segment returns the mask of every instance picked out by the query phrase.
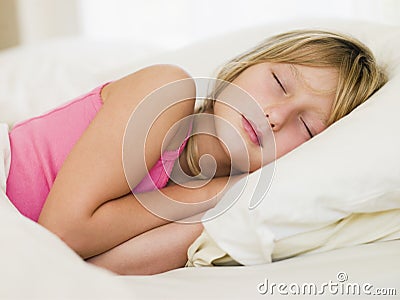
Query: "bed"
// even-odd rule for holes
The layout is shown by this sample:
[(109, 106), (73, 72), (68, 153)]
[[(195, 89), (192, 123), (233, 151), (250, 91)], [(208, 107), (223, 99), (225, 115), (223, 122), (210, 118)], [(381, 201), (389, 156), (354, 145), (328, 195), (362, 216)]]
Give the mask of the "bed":
[[(299, 299), (337, 294), (344, 298), (352, 297), (354, 293), (379, 299), (397, 299), (400, 294), (400, 162), (397, 154), (400, 150), (398, 113), (400, 109), (399, 93), (400, 79), (400, 28), (377, 24), (339, 20), (306, 20), (262, 25), (219, 36), (173, 51), (167, 51), (150, 44), (134, 42), (110, 44), (71, 38), (52, 41), (42, 45), (9, 49), (0, 52), (0, 106), (1, 134), (0, 187), (4, 191), (10, 156), (7, 147), (6, 130), (16, 121), (41, 113), (102, 83), (117, 78), (143, 66), (154, 63), (177, 63), (194, 76), (214, 76), (215, 67), (271, 34), (296, 28), (312, 27), (340, 30), (354, 35), (371, 47), (380, 62), (386, 65), (389, 76), (389, 83), (364, 105), (306, 145), (300, 147), (278, 161), (276, 167), (279, 172), (269, 194), (275, 199), (296, 197), (304, 205), (313, 205), (323, 199), (319, 216), (307, 216), (306, 230), (277, 237), (280, 225), (260, 222), (274, 233), (271, 244), (260, 248), (265, 260), (249, 259), (255, 263), (245, 266), (185, 268), (150, 276), (118, 276), (84, 262), (58, 238), (37, 224), (21, 216), (9, 202), (4, 192), (0, 193), (0, 299), (253, 299), (295, 295)], [(235, 227), (217, 231), (221, 220), (208, 225), (209, 234), (223, 250), (231, 254), (240, 261), (244, 250), (231, 237), (235, 234), (244, 240), (253, 233)], [(312, 158), (330, 170), (332, 174), (324, 174), (325, 182), (311, 174), (299, 172), (296, 178), (289, 169), (302, 170)], [(238, 226), (255, 216), (233, 209), (225, 217), (225, 221), (238, 220)], [(334, 229), (325, 240), (316, 238), (315, 232), (328, 226)], [(313, 183), (312, 188), (305, 188), (302, 179), (307, 176)], [(324, 219), (324, 211), (335, 212), (335, 218)], [(289, 183), (293, 185), (295, 194), (283, 190)], [(247, 189), (241, 199), (246, 202), (251, 195)], [(338, 144), (327, 143), (333, 135)], [(264, 248), (272, 247), (266, 259)], [(302, 240), (301, 247), (292, 241)], [(358, 142), (354, 144), (354, 132)], [(279, 244), (275, 240), (287, 242)]]

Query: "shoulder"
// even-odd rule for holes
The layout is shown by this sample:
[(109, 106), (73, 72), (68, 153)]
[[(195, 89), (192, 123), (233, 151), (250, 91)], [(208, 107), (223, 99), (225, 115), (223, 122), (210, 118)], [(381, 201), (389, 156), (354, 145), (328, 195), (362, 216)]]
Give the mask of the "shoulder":
[(102, 97), (104, 102), (107, 102), (108, 98), (109, 98), (116, 94), (129, 93), (135, 93), (135, 94), (143, 92), (148, 93), (159, 89), (163, 86), (178, 82), (184, 83), (191, 91), (194, 97), (195, 95), (195, 83), (189, 73), (179, 66), (170, 64), (158, 64), (152, 65), (140, 69), (128, 75), (105, 86), (102, 91)]
[(150, 119), (152, 123), (147, 136), (150, 148), (147, 149), (160, 149), (160, 140), (163, 146), (174, 146), (169, 143), (181, 138), (181, 134), (187, 134), (189, 122), (181, 122), (182, 119), (194, 113), (196, 94), (196, 85), (190, 74), (180, 67), (175, 65), (160, 64), (146, 67), (139, 70), (107, 85), (102, 91), (101, 96), (105, 106), (120, 107), (120, 111), (127, 110), (134, 114), (132, 125), (126, 128), (136, 131), (140, 128), (146, 130), (150, 127), (146, 124)]
[[(151, 94), (155, 96), (152, 99), (154, 103), (157, 102), (163, 107), (169, 107), (164, 112), (162, 126), (169, 126), (171, 122), (176, 121), (176, 118), (180, 119), (193, 113), (195, 104), (196, 94), (196, 85), (189, 73), (179, 66), (168, 64), (158, 64), (145, 67), (118, 80), (111, 83), (103, 88), (101, 95), (104, 103), (110, 102), (114, 102), (113, 105), (119, 105), (127, 108), (132, 106), (135, 107), (143, 100)], [(160, 109), (153, 105), (154, 110)]]

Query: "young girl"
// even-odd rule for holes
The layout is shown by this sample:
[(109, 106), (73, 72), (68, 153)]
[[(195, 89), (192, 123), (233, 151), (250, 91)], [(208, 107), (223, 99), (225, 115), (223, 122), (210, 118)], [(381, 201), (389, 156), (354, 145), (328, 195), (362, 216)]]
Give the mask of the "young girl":
[[(145, 68), (116, 81), (106, 84), (46, 114), (15, 125), (10, 133), (12, 158), (7, 184), (7, 195), (22, 214), (46, 227), (62, 239), (84, 259), (121, 274), (153, 274), (184, 266), (188, 247), (203, 232), (201, 223), (182, 224), (157, 216), (142, 206), (137, 197), (156, 201), (162, 195), (184, 203), (199, 202), (216, 198), (223, 189), (232, 171), (251, 172), (274, 159), (260, 159), (261, 144), (254, 124), (238, 111), (218, 100), (226, 91), (226, 84), (217, 84), (213, 92), (213, 97), (196, 110), (194, 106), (196, 91), (189, 74), (178, 67), (169, 65), (156, 65)], [(313, 30), (301, 30), (281, 34), (273, 37), (227, 63), (218, 74), (219, 83), (229, 82), (250, 94), (262, 110), (272, 129), (273, 139), (262, 143), (276, 143), (276, 159), (313, 137), (365, 101), (386, 82), (386, 77), (377, 65), (372, 53), (365, 45), (350, 37), (335, 33)], [(176, 82), (183, 82), (178, 94), (164, 92), (163, 96), (168, 104), (178, 96), (185, 99), (163, 110), (154, 106), (157, 116), (144, 139), (124, 141), (124, 135), (129, 120), (129, 133), (136, 134), (143, 132), (142, 123), (148, 116), (144, 113), (130, 120), (132, 114), (149, 94)], [(207, 153), (216, 160), (216, 172), (208, 183), (196, 188), (168, 181), (172, 171), (180, 168), (196, 182), (200, 173), (199, 158)], [(235, 165), (235, 155), (228, 151), (225, 142), (230, 139), (229, 132), (215, 120), (225, 119), (237, 132), (246, 146), (250, 163), (247, 170)], [(172, 126), (189, 115), (212, 115), (213, 119), (194, 118), (192, 122), (182, 122), (181, 126)], [(210, 201), (201, 209), (190, 214), (199, 213), (215, 205), (215, 201)], [(202, 134), (189, 135), (194, 129), (198, 132), (211, 131), (216, 135)], [(191, 217), (183, 214), (176, 219)], [(167, 160), (168, 168), (162, 165)]]

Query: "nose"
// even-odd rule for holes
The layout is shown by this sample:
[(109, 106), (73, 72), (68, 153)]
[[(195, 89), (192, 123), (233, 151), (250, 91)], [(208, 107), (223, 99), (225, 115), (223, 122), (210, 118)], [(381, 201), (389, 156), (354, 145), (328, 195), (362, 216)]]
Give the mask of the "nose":
[(274, 129), (275, 125), (270, 119), (269, 115), (267, 112), (266, 116), (272, 129)]
[(287, 123), (292, 119), (296, 112), (296, 110), (294, 106), (289, 104), (292, 104), (290, 103), (284, 103), (286, 104), (281, 104), (267, 107), (264, 111), (267, 118), (273, 131), (278, 131)]

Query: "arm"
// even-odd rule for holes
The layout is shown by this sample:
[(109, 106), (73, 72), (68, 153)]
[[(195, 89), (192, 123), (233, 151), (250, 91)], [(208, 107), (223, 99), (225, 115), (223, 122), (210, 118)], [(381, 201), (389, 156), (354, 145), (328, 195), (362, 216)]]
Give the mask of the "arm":
[(118, 274), (125, 275), (149, 275), (163, 272), (182, 267), (187, 263), (187, 251), (189, 247), (202, 232), (203, 228), (201, 223), (186, 224), (178, 223), (171, 223), (151, 230), (131, 239), (120, 245), (104, 253), (89, 259), (88, 262), (110, 270)]
[[(126, 241), (131, 238), (157, 227), (171, 222), (159, 217), (145, 209), (133, 194), (129, 194), (117, 199), (106, 202), (99, 207), (90, 219), (90, 223), (83, 227), (79, 224), (75, 227), (76, 232), (71, 230), (71, 235), (70, 240), (76, 248), (83, 258), (87, 258), (104, 252), (121, 243)], [(202, 212), (214, 206), (220, 197), (219, 191), (224, 187), (227, 181), (228, 177), (215, 178), (204, 187), (194, 189), (176, 185), (167, 186), (159, 191), (158, 190), (145, 193), (138, 195), (141, 201), (149, 199), (153, 202), (161, 201), (165, 201), (165, 196), (183, 203), (196, 203), (211, 199), (212, 201), (205, 202), (204, 205), (199, 205), (196, 210), (190, 209), (177, 211), (173, 219), (179, 220)]]
[[(181, 222), (177, 223), (171, 223), (149, 230), (138, 236), (134, 237), (110, 250), (91, 258), (87, 260), (88, 262), (110, 270), (118, 274), (125, 275), (147, 275), (159, 273), (182, 267), (187, 263), (187, 250), (197, 237), (201, 234), (203, 227), (202, 222)], [(227, 176), (220, 178), (214, 178), (209, 184), (207, 189), (209, 196), (218, 198), (222, 196), (229, 186)], [(233, 184), (242, 177), (238, 176), (229, 183)], [(203, 214), (198, 214), (195, 219), (199, 221)], [(190, 198), (190, 196), (182, 190), (181, 194)]]
[[(103, 106), (69, 154), (60, 170), (47, 198), (38, 222), (55, 233), (83, 257), (91, 256), (105, 251), (140, 233), (144, 230), (158, 226), (165, 221), (155, 217), (142, 208), (130, 195), (130, 188), (125, 178), (122, 161), (122, 149), (124, 132), (130, 116), (140, 101), (153, 91), (164, 85), (177, 80), (190, 78), (187, 74), (177, 67), (162, 65), (143, 69), (108, 85), (102, 91)], [(194, 99), (173, 106), (161, 114), (150, 130), (144, 147), (144, 141), (137, 141), (139, 146), (132, 150), (132, 162), (136, 183), (140, 181), (161, 155), (163, 141), (169, 128), (178, 121), (193, 112)], [(181, 91), (186, 98), (194, 97), (195, 91), (194, 84)], [(177, 97), (169, 93), (166, 97)], [(143, 226), (140, 222), (147, 223)], [(145, 156), (145, 164), (142, 162)], [(143, 148), (147, 149), (145, 154)]]

